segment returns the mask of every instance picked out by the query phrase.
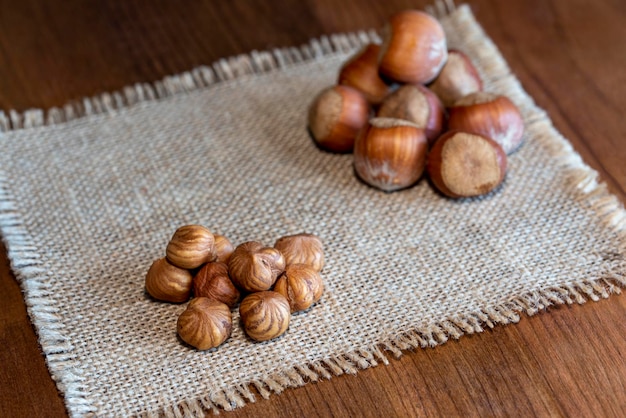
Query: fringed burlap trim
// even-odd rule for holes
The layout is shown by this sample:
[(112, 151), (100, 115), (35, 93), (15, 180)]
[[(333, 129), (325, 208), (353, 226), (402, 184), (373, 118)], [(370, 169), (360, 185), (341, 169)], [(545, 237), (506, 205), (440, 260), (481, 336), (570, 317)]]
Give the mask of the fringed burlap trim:
[[(264, 398), (287, 389), (345, 374), (352, 374), (380, 363), (388, 364), (388, 353), (399, 358), (404, 351), (436, 346), (468, 334), (476, 333), (495, 326), (519, 321), (521, 312), (532, 315), (554, 305), (579, 303), (604, 298), (626, 286), (626, 275), (621, 274), (536, 290), (493, 307), (486, 307), (479, 311), (444, 320), (425, 329), (417, 328), (376, 344), (330, 358), (292, 367), (278, 373), (194, 399), (185, 400), (174, 406), (165, 406), (159, 411), (146, 412), (141, 416), (200, 417), (207, 411), (231, 410), (256, 400), (254, 391)], [(23, 112), (0, 112), (0, 132), (54, 125), (87, 116), (111, 112), (130, 106), (204, 88), (217, 83), (250, 75), (260, 74), (310, 61), (339, 52), (348, 52), (380, 38), (374, 31), (320, 37), (299, 48), (285, 48), (222, 59), (208, 67), (203, 67), (150, 84), (140, 83), (117, 92), (104, 94), (47, 110), (34, 109)], [(52, 291), (51, 278), (40, 263), (38, 248), (28, 235), (9, 195), (5, 178), (0, 177), (0, 222), (12, 267), (27, 297), (29, 314), (39, 333), (39, 339), (53, 377), (65, 396), (65, 402), (73, 415), (95, 416), (97, 410), (81, 387), (82, 377), (70, 343), (65, 335), (62, 317), (49, 298)], [(522, 102), (529, 136), (555, 158), (555, 163), (565, 168), (576, 198), (593, 209), (606, 225), (626, 243), (626, 214), (620, 201), (608, 192), (605, 185), (598, 183), (598, 174), (586, 165), (567, 141), (554, 128), (544, 112), (536, 107), (530, 97), (523, 91), (501, 56), (487, 47), (480, 59), (487, 63), (483, 67), (498, 69), (490, 84), (513, 95), (517, 104)], [(468, 5), (456, 8), (452, 0), (438, 0), (426, 10), (440, 19), (454, 12), (470, 14)]]

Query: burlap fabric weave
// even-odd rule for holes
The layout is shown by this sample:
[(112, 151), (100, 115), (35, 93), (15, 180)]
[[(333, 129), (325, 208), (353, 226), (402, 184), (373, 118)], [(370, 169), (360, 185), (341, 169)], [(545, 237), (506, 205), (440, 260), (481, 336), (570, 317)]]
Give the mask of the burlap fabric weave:
[[(596, 177), (525, 93), (466, 6), (453, 11), (438, 10), (452, 47), (465, 51), (476, 63), (489, 91), (506, 94), (522, 109), (526, 123), (526, 145), (511, 157), (504, 187), (483, 198), (454, 201), (436, 194), (426, 180), (408, 190), (386, 195), (359, 182), (353, 173), (351, 156), (320, 152), (305, 130), (307, 107), (316, 93), (334, 82), (339, 66), (351, 52), (376, 34), (365, 33), (324, 38), (302, 48), (251, 54), (165, 80), (153, 86), (140, 85), (45, 113), (37, 111), (0, 117), (0, 224), (14, 270), (23, 287), (28, 308), (52, 374), (63, 393), (70, 415), (122, 416), (139, 414), (196, 415), (213, 408), (231, 408), (283, 389), (386, 362), (390, 352), (435, 345), (497, 324), (517, 321), (521, 312), (531, 314), (552, 304), (581, 302), (607, 296), (624, 284), (624, 213), (618, 201), (596, 182)], [(305, 231), (319, 235), (325, 243), (327, 265), (322, 274), (327, 287), (321, 301), (306, 312), (294, 315), (286, 335), (265, 343), (252, 343), (236, 325), (231, 338), (220, 348), (200, 353), (181, 343), (175, 332), (176, 319), (186, 306), (155, 302), (144, 293), (144, 275), (153, 260), (163, 256), (167, 241), (178, 225), (200, 223), (238, 243), (257, 239), (271, 245), (279, 236)]]

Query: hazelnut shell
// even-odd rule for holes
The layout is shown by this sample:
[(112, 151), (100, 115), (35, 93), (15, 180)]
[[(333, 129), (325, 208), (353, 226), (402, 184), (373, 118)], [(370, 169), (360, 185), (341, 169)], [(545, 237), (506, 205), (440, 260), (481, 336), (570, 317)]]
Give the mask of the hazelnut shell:
[(355, 144), (354, 157), (354, 167), (357, 174), (364, 182), (372, 186), (388, 192), (405, 188), (414, 184), (421, 176), (424, 170), (428, 146), (424, 130), (409, 122), (397, 119), (381, 118), (374, 118), (361, 132)]
[(507, 97), (485, 92), (479, 92), (466, 96), (456, 102), (454, 106), (449, 109), (448, 129), (476, 133), (490, 138), (497, 142), (504, 150), (506, 154), (511, 154), (521, 146), (523, 140), (524, 126), (523, 118), (517, 107)]
[(483, 90), (483, 84), (478, 72), (467, 55), (457, 50), (449, 50), (447, 61), (437, 78), (428, 86), (439, 98), (445, 107), (452, 107), (456, 101), (467, 95)]
[(495, 189), (503, 180), (506, 174), (507, 158), (499, 144), (487, 137), (476, 134), (457, 131), (450, 131), (440, 137), (433, 146), (428, 157), (427, 170), (432, 182), (441, 193), (454, 198), (478, 196), (485, 194)]
[(368, 44), (344, 64), (340, 70), (338, 80), (338, 84), (351, 87), (361, 92), (369, 103), (373, 105), (380, 104), (390, 91), (390, 86), (379, 76), (378, 67), (378, 59), (380, 52), (380, 46), (375, 44)]
[(403, 83), (417, 83), (426, 84), (433, 80), (439, 73), (447, 58), (446, 36), (440, 23), (434, 18), (428, 14), (417, 10), (407, 10), (392, 16), (388, 24), (383, 31), (383, 40), (379, 62), (379, 71), (383, 77), (389, 79)]
[(417, 84), (407, 84), (397, 89), (386, 98), (378, 110), (377, 116), (382, 117), (400, 119), (408, 121), (423, 129), (427, 138), (429, 143), (433, 143), (441, 133), (444, 123), (444, 109), (439, 99), (434, 93), (424, 86)]
[(314, 140), (320, 148), (328, 151), (340, 153), (348, 153), (352, 151), (355, 139), (359, 131), (369, 118), (370, 108), (364, 96), (357, 90), (347, 86), (339, 85), (324, 90), (314, 100), (309, 111), (309, 128)]

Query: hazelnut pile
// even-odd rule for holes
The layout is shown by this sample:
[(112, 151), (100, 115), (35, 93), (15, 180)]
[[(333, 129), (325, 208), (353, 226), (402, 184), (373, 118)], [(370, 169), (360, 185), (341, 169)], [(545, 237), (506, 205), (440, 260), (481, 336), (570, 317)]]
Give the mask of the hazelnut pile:
[(426, 171), (433, 185), (443, 194), (455, 198), (478, 196), (492, 191), (502, 183), (507, 169), (507, 156), (517, 150), (523, 142), (524, 124), (519, 110), (507, 97), (483, 91), (483, 83), (471, 60), (461, 51), (448, 49), (443, 28), (435, 18), (421, 11), (409, 10), (394, 15), (383, 30), (382, 45), (369, 44), (344, 64), (338, 76), (338, 84), (322, 91), (314, 100), (309, 111), (309, 130), (318, 147), (327, 151), (343, 153), (353, 152), (354, 171), (365, 183), (387, 192), (403, 189), (415, 185)]
[(146, 291), (156, 300), (177, 303), (187, 302), (193, 293), (193, 299), (177, 320), (177, 333), (183, 341), (200, 350), (204, 350), (218, 346), (228, 339), (232, 330), (232, 320), (231, 309), (236, 307), (241, 295), (245, 295), (239, 306), (240, 319), (244, 330), (249, 337), (257, 341), (266, 341), (282, 335), (288, 329), (292, 313), (308, 309), (321, 298), (324, 288), (320, 272), (324, 265), (323, 244), (317, 236), (304, 233), (279, 238), (271, 248), (257, 242), (245, 242), (235, 248), (226, 237), (213, 233), (202, 225), (186, 225), (177, 229), (166, 247), (166, 257), (154, 261), (147, 273), (145, 280)]

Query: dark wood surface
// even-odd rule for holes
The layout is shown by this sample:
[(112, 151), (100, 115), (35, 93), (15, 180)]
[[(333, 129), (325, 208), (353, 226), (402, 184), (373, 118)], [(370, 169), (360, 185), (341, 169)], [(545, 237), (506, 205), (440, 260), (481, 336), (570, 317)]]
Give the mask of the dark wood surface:
[[(150, 81), (228, 56), (257, 49), (296, 45), (323, 34), (377, 27), (393, 12), (410, 7), (422, 8), (428, 1), (289, 0), (256, 2), (242, 1), (131, 1), (91, 2), (76, 0), (53, 2), (30, 0), (12, 1), (0, 0), (0, 109), (46, 108), (141, 81)], [(225, 415), (325, 416), (512, 415), (626, 416), (626, 296), (614, 296), (598, 303), (554, 308), (518, 323), (460, 339), (436, 348), (410, 352), (386, 365), (291, 390)], [(622, 0), (471, 0), (472, 9), (524, 85), (589, 165), (598, 170), (612, 192), (626, 200), (626, 122), (626, 3)], [(63, 400), (48, 372), (27, 314), (20, 289), (10, 270), (4, 248), (0, 247), (0, 416), (64, 416)]]

